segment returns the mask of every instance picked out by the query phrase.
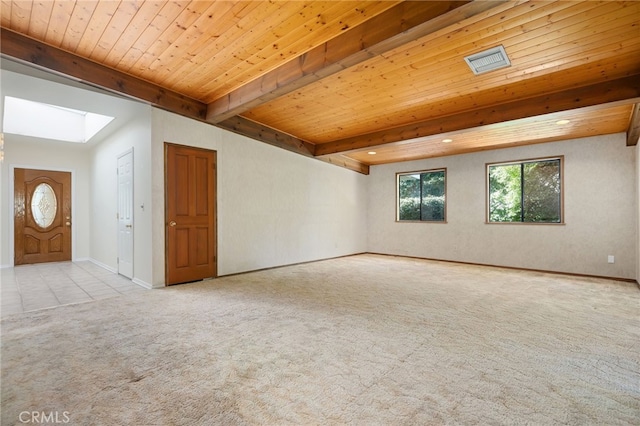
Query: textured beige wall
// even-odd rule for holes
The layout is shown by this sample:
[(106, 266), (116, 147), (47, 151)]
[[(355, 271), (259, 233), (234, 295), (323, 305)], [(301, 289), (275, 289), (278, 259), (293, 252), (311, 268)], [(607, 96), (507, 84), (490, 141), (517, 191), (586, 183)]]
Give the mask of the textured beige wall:
[[(622, 134), (373, 167), (369, 177), (300, 156), (197, 122), (155, 109), (132, 133), (127, 130), (111, 135), (96, 149), (5, 135), (5, 160), (0, 167), (0, 266), (11, 266), (10, 180), (11, 167), (28, 166), (74, 171), (74, 258), (91, 258), (111, 267), (116, 253), (113, 239), (104, 238), (110, 228), (102, 227), (115, 204), (104, 204), (96, 194), (114, 189), (100, 176), (108, 171), (118, 154), (136, 145), (136, 176), (144, 179), (136, 179), (136, 205), (145, 203), (146, 212), (139, 215), (136, 243), (136, 276), (146, 284), (161, 285), (164, 280), (164, 254), (163, 141), (167, 141), (218, 150), (218, 217), (219, 275), (366, 251), (624, 278), (640, 278), (640, 241), (638, 237), (640, 180), (638, 148), (627, 148)], [(485, 163), (557, 155), (565, 155), (565, 225), (485, 225)], [(447, 167), (448, 171), (448, 224), (395, 223), (395, 172)], [(19, 82), (14, 74), (3, 71), (2, 94), (29, 95), (51, 104), (61, 98), (80, 103), (89, 101), (83, 92), (67, 87), (42, 86), (42, 81)], [(616, 256), (614, 265), (606, 263), (609, 254)], [(107, 106), (102, 100), (94, 106)]]
[(111, 269), (116, 269), (117, 250), (116, 215), (117, 208), (116, 163), (118, 155), (133, 147), (135, 164), (134, 279), (146, 286), (161, 286), (164, 282), (164, 174), (163, 145), (164, 141), (218, 150), (218, 271), (220, 275), (362, 252), (366, 250), (366, 176), (304, 157), (192, 120), (132, 102), (73, 87), (2, 70), (2, 93), (9, 95), (117, 116), (117, 126), (94, 143), (84, 145), (45, 141), (9, 135), (5, 136), (5, 160), (0, 167), (0, 266), (12, 266), (12, 248), (10, 180), (11, 167), (21, 166), (74, 171), (73, 257), (91, 259)]
[(159, 110), (153, 110), (152, 156), (153, 166), (153, 239), (154, 286), (164, 281), (164, 205), (163, 181), (164, 177), (163, 142), (168, 142), (216, 150), (218, 166), (217, 218), (218, 240), (218, 274), (223, 275), (362, 252), (366, 251), (366, 211), (367, 205), (366, 176), (255, 141), (215, 127)]
[[(368, 249), (372, 252), (553, 271), (624, 278), (636, 278), (637, 252), (638, 242), (636, 228), (638, 224), (637, 193), (636, 148), (626, 147), (624, 134), (605, 136), (543, 144), (372, 167), (369, 185), (369, 234)], [(553, 156), (564, 155), (564, 174), (565, 225), (539, 225), (485, 224), (485, 163)], [(395, 172), (447, 167), (447, 224), (395, 223)], [(607, 255), (615, 255), (615, 264), (607, 263)]]

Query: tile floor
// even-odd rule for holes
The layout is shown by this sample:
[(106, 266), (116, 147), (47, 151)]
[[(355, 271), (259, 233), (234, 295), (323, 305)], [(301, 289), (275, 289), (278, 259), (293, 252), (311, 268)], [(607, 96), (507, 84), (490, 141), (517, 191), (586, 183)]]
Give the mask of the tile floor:
[(4, 317), (8, 315), (53, 307), (61, 305), (77, 303), (140, 292), (147, 290), (125, 277), (109, 271), (89, 261), (79, 261), (77, 262), (64, 262), (33, 264), (0, 269), (0, 316)]

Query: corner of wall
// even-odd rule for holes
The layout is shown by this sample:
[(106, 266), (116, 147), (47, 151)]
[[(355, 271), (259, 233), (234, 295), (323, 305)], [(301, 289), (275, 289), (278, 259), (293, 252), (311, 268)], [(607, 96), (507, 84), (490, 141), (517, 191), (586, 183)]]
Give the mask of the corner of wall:
[(636, 189), (635, 210), (637, 217), (636, 227), (635, 231), (636, 253), (636, 282), (640, 283), (640, 144), (637, 144), (635, 148), (635, 179)]

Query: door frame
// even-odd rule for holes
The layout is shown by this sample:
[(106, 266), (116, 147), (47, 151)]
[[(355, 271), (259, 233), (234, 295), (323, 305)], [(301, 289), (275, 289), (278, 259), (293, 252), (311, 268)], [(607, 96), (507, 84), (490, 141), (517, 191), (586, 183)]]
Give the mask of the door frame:
[(167, 191), (168, 187), (167, 180), (167, 160), (168, 146), (173, 144), (173, 146), (212, 152), (214, 153), (214, 184), (213, 213), (214, 217), (213, 224), (214, 239), (213, 240), (215, 261), (214, 262), (214, 274), (212, 278), (218, 278), (218, 261), (219, 257), (218, 252), (218, 163), (218, 150), (199, 146), (165, 141), (162, 147), (162, 154), (163, 174), (162, 178), (163, 184), (163, 208), (162, 219), (164, 244), (163, 245), (163, 257), (164, 271), (163, 278), (164, 282), (163, 287), (170, 286), (168, 278), (168, 261), (169, 251), (167, 230), (168, 226), (168, 208)]
[[(60, 168), (37, 165), (9, 164), (9, 213), (9, 227), (8, 231), (9, 247), (9, 267), (15, 267), (15, 232), (14, 228), (15, 224), (15, 168), (28, 169), (43, 170), (61, 172), (67, 172), (71, 174), (71, 217), (76, 219), (76, 169)], [(76, 251), (76, 238), (77, 233), (76, 226), (76, 220), (71, 220), (71, 261), (76, 261), (77, 259), (75, 255)]]
[[(116, 156), (116, 163), (119, 168), (119, 162), (122, 157), (131, 154), (132, 163), (131, 180), (131, 219), (133, 227), (131, 241), (132, 250), (131, 266), (131, 277), (125, 275), (120, 272), (120, 218), (117, 219), (117, 252), (118, 260), (116, 268), (118, 274), (130, 279), (133, 280), (135, 276), (135, 223), (135, 211), (134, 207), (135, 201), (135, 167), (134, 147), (130, 147), (130, 148)], [(120, 211), (120, 194), (119, 175), (118, 173), (117, 188), (117, 210)]]

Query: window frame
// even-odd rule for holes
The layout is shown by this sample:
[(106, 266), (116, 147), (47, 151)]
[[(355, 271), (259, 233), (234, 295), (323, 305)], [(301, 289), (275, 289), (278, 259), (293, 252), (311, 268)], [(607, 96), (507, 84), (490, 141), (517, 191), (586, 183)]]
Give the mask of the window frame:
[[(395, 219), (395, 223), (417, 223), (440, 224), (447, 224), (447, 184), (448, 180), (447, 175), (447, 167), (441, 167), (432, 169), (402, 172), (396, 172), (395, 188), (396, 186)], [(434, 172), (444, 172), (444, 205), (443, 220), (400, 220), (400, 177), (404, 175), (411, 175), (427, 173), (431, 173)]]
[[(485, 223), (491, 225), (549, 225), (554, 226), (561, 225), (565, 225), (564, 187), (564, 155), (558, 155), (560, 156), (539, 157), (508, 161), (485, 163)], [(560, 187), (560, 218), (559, 222), (534, 222), (520, 221), (506, 222), (490, 221), (490, 186), (489, 171), (491, 166), (510, 165), (521, 165), (526, 163), (530, 163), (550, 161), (554, 161), (559, 159)]]

